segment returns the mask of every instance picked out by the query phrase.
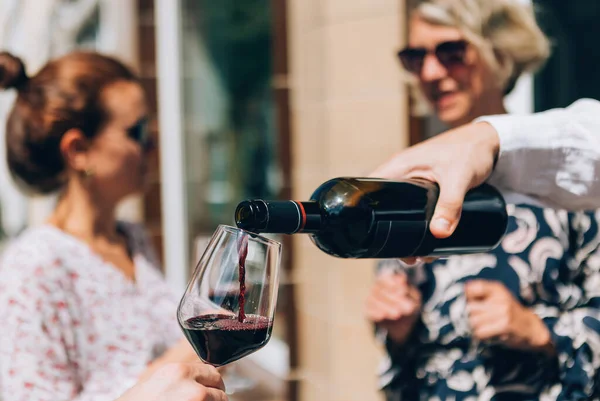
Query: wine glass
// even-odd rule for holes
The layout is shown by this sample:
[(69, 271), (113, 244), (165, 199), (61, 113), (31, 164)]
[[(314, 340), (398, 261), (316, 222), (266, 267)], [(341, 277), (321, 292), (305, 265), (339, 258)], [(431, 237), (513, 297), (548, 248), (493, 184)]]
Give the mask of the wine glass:
[[(264, 347), (270, 340), (277, 300), (281, 247), (279, 242), (233, 227), (220, 225), (215, 232), (198, 263), (179, 305), (177, 313), (180, 327), (200, 358), (206, 363), (218, 367), (230, 364)], [(224, 379), (228, 394), (232, 394), (248, 387), (248, 383), (237, 382), (225, 374)]]

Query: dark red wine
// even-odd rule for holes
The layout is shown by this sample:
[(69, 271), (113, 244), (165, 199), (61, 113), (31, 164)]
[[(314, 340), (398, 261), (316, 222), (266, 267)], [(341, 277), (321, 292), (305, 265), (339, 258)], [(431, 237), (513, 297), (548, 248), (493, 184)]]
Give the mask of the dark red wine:
[(494, 248), (504, 235), (508, 220), (505, 202), (500, 193), (490, 185), (484, 184), (469, 191), (465, 197), (460, 221), (454, 233), (449, 238), (439, 239), (434, 237), (428, 228), (439, 196), (439, 189), (436, 183), (414, 179), (395, 181), (371, 178), (335, 178), (321, 185), (307, 202), (251, 200), (241, 202), (236, 209), (235, 218), (238, 227), (255, 233), (306, 233), (321, 250), (331, 255), (344, 258), (400, 258), (412, 256), (442, 256), (486, 252)]
[(239, 301), (238, 322), (244, 322), (245, 318), (245, 313), (244, 309), (245, 305), (245, 293), (246, 289), (245, 280), (245, 265), (248, 252), (248, 234), (242, 232), (240, 239), (238, 243), (239, 267)]
[(272, 320), (265, 317), (254, 315), (246, 315), (244, 322), (240, 322), (234, 315), (214, 314), (208, 314), (189, 319), (181, 326), (188, 340), (202, 360), (214, 366), (221, 366), (239, 359), (263, 347), (269, 340), (272, 329)]

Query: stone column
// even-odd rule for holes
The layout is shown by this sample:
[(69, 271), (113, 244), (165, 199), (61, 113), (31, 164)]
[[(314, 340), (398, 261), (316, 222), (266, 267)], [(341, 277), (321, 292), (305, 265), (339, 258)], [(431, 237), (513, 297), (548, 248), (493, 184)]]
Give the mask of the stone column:
[[(295, 199), (306, 199), (322, 181), (337, 176), (363, 176), (408, 143), (408, 122), (407, 95), (401, 77), (400, 67), (395, 54), (403, 42), (405, 19), (403, 2), (395, 0), (289, 0), (289, 42), (292, 126), (293, 186)], [(306, 237), (298, 236), (295, 245), (294, 276), (298, 296), (299, 340), (301, 400), (360, 401), (377, 399), (376, 371), (381, 352), (374, 342), (372, 327), (364, 321), (364, 302), (373, 279), (374, 261), (358, 261), (337, 259), (321, 253)]]

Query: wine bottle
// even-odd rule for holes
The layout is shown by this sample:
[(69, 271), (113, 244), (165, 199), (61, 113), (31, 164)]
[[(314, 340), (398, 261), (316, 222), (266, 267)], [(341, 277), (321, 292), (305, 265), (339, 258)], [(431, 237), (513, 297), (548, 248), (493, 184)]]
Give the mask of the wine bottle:
[(499, 192), (486, 183), (469, 191), (465, 197), (460, 221), (454, 233), (447, 239), (436, 239), (428, 229), (439, 195), (439, 187), (435, 183), (418, 179), (398, 181), (370, 178), (336, 178), (323, 183), (312, 195), (309, 201), (283, 201), (247, 200), (240, 203), (235, 210), (235, 220), (238, 227), (256, 233), (283, 233), (288, 234), (307, 233), (321, 250), (331, 255), (343, 258), (400, 258), (414, 256), (443, 256), (486, 252), (494, 248), (504, 235), (507, 225), (507, 214), (505, 201)]

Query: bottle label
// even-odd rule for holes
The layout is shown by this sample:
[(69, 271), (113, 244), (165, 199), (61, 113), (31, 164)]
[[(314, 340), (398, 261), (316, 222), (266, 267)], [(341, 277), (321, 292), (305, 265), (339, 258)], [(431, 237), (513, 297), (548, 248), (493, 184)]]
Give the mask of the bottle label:
[(376, 258), (399, 258), (413, 256), (416, 250), (419, 248), (425, 237), (427, 226), (425, 221), (378, 221), (376, 225), (373, 241), (369, 249), (369, 257)]

